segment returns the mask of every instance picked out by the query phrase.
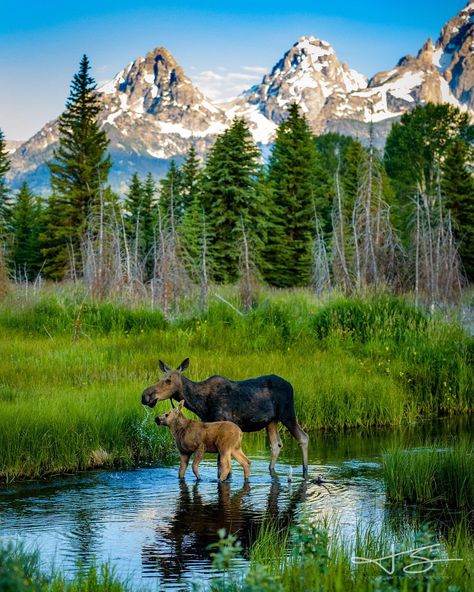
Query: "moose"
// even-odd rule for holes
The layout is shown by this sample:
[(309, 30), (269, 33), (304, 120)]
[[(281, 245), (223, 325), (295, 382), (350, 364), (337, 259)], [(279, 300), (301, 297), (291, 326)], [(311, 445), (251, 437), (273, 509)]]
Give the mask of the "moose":
[(235, 458), (243, 468), (246, 482), (250, 473), (250, 462), (241, 449), (243, 431), (234, 423), (226, 421), (210, 422), (210, 423), (187, 419), (182, 413), (182, 408), (185, 400), (181, 400), (176, 408), (156, 418), (155, 421), (158, 426), (163, 425), (169, 427), (174, 437), (181, 456), (181, 464), (178, 478), (183, 479), (189, 462), (190, 456), (194, 455), (192, 469), (197, 480), (200, 480), (199, 467), (205, 452), (219, 453), (218, 476), (220, 481), (225, 481), (231, 472), (231, 457)]
[(182, 375), (189, 365), (188, 357), (174, 371), (163, 362), (159, 359), (159, 366), (164, 375), (159, 382), (143, 390), (141, 401), (143, 405), (153, 408), (157, 402), (165, 400), (184, 401), (184, 407), (196, 414), (203, 422), (228, 421), (233, 422), (244, 432), (254, 432), (266, 428), (271, 448), (271, 459), (269, 467), (270, 472), (274, 475), (275, 465), (283, 444), (278, 431), (279, 421), (285, 426), (301, 447), (303, 460), (303, 476), (307, 478), (308, 450), (308, 436), (297, 422), (294, 406), (294, 396), (292, 384), (277, 375), (267, 375), (240, 381), (233, 381), (218, 375), (212, 376), (202, 382), (194, 382)]

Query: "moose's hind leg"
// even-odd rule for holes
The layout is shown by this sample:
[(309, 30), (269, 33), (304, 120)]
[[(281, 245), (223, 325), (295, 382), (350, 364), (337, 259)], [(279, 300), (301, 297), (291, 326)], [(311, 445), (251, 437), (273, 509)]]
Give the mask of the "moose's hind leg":
[(300, 446), (302, 451), (303, 463), (303, 477), (307, 479), (308, 471), (308, 449), (309, 437), (300, 426), (295, 418), (290, 420), (284, 421), (283, 422), (286, 427), (291, 434), (296, 440)]
[(242, 467), (244, 471), (244, 476), (246, 482), (249, 479), (251, 463), (250, 460), (246, 457), (241, 448), (237, 448), (232, 451), (232, 455)]
[(193, 460), (192, 467), (193, 472), (197, 480), (200, 480), (201, 478), (199, 474), (199, 466), (204, 456), (205, 450), (204, 446), (199, 446), (201, 447), (197, 448), (194, 454)]

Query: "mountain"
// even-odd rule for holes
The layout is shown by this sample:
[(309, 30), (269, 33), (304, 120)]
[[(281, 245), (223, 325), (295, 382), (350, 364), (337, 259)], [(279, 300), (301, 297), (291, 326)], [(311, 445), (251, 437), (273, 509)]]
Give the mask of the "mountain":
[[(110, 151), (114, 165), (111, 177), (112, 186), (122, 188), (134, 171), (141, 173), (151, 171), (161, 176), (168, 167), (169, 159), (177, 155), (185, 154), (193, 141), (198, 152), (204, 154), (212, 143), (216, 135), (224, 131), (229, 124), (228, 118), (220, 108), (212, 104), (193, 84), (169, 52), (163, 48), (158, 48), (138, 58), (117, 74), (113, 80), (98, 89), (103, 107), (98, 119), (110, 138)], [(49, 173), (45, 162), (51, 158), (58, 141), (58, 119), (47, 124), (35, 135), (12, 154), (12, 175), (16, 186), (25, 179), (29, 181), (33, 188), (40, 191), (49, 184)]]
[(307, 36), (301, 38), (277, 63), (269, 74), (264, 77), (261, 83), (248, 90), (240, 97), (226, 105), (226, 112), (229, 117), (244, 117), (250, 121), (256, 139), (264, 144), (269, 142), (276, 127), (284, 118), (289, 105), (293, 102), (297, 102), (316, 133), (323, 131), (324, 127), (320, 114), (328, 98), (335, 94), (343, 95), (367, 86), (367, 79), (338, 60), (334, 50), (330, 44), (314, 37)]
[[(262, 81), (228, 103), (221, 105), (213, 104), (191, 81), (166, 49), (158, 48), (132, 62), (99, 90), (103, 105), (99, 120), (111, 139), (110, 148), (113, 163), (111, 184), (121, 190), (133, 172), (144, 173), (150, 171), (160, 177), (167, 168), (171, 158), (182, 159), (193, 143), (200, 155), (205, 155), (217, 135), (229, 126), (234, 117), (243, 117), (248, 120), (255, 140), (262, 145), (270, 144), (277, 126), (282, 120), (290, 103), (297, 102), (305, 114), (314, 132), (337, 131), (366, 140), (372, 127), (376, 145), (382, 146), (392, 125), (402, 114), (420, 104), (448, 102), (474, 114), (474, 1), (470, 3), (444, 26), (436, 43), (428, 39), (416, 56), (405, 55), (391, 70), (376, 73), (370, 80), (340, 61), (330, 43), (311, 36), (301, 37), (282, 57)], [(58, 139), (57, 119), (45, 125), (36, 135), (12, 152), (12, 170), (10, 179), (15, 186), (27, 179), (38, 192), (48, 187), (49, 175), (45, 162), (51, 158)]]

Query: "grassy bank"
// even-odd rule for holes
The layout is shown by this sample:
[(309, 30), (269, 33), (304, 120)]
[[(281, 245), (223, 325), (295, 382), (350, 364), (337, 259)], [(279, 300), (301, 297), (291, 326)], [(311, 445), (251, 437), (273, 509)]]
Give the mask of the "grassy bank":
[[(458, 326), (427, 315), (402, 300), (383, 296), (361, 299), (335, 298), (328, 302), (318, 302), (309, 293), (264, 294), (253, 311), (243, 316), (224, 303), (215, 300), (206, 312), (193, 312), (169, 322), (160, 312), (109, 303), (93, 303), (71, 296), (47, 296), (24, 303), (5, 301), (0, 307), (0, 479), (9, 480), (101, 466), (122, 465), (160, 458), (172, 448), (167, 432), (159, 431), (139, 403), (142, 389), (160, 378), (156, 360), (160, 357), (172, 366), (189, 356), (192, 362), (187, 376), (198, 381), (212, 374), (222, 374), (235, 380), (272, 372), (285, 376), (295, 386), (297, 415), (306, 429), (329, 429), (396, 424), (422, 416), (468, 412), (474, 409), (472, 365), (473, 343)], [(165, 402), (157, 410), (169, 407)]]
[(405, 502), (434, 508), (470, 510), (474, 509), (474, 448), (461, 443), (452, 448), (431, 448), (408, 451), (397, 449), (387, 452), (384, 456), (383, 463), (384, 477), (387, 495), (390, 500), (397, 502)]
[[(289, 532), (278, 532), (274, 526), (263, 528), (251, 552), (250, 566), (247, 573), (233, 571), (232, 558), (239, 556), (239, 549), (232, 537), (222, 538), (213, 564), (225, 572), (223, 576), (216, 578), (211, 588), (215, 592), (245, 591), (300, 592), (308, 590), (321, 590), (327, 592), (418, 592), (422, 591), (443, 592), (450, 590), (461, 592), (472, 590), (472, 579), (474, 575), (474, 549), (472, 537), (466, 530), (459, 529), (448, 538), (441, 538), (424, 526), (420, 530), (407, 533), (398, 540), (387, 530), (379, 531), (369, 526), (359, 530), (354, 541), (345, 541), (336, 525), (321, 524), (314, 520), (304, 519)], [(419, 549), (418, 557), (410, 557), (410, 550)], [(380, 565), (366, 560), (376, 560), (384, 557)]]

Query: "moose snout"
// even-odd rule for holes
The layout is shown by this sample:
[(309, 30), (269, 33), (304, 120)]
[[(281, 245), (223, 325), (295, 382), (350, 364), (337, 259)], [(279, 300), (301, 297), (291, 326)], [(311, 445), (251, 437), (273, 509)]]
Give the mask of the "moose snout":
[(157, 398), (155, 390), (153, 387), (148, 387), (150, 388), (145, 389), (142, 394), (141, 401), (142, 404), (150, 407), (154, 407), (155, 406), (157, 402)]
[(161, 420), (160, 416), (156, 416), (155, 418), (155, 422), (157, 425), (161, 425)]

